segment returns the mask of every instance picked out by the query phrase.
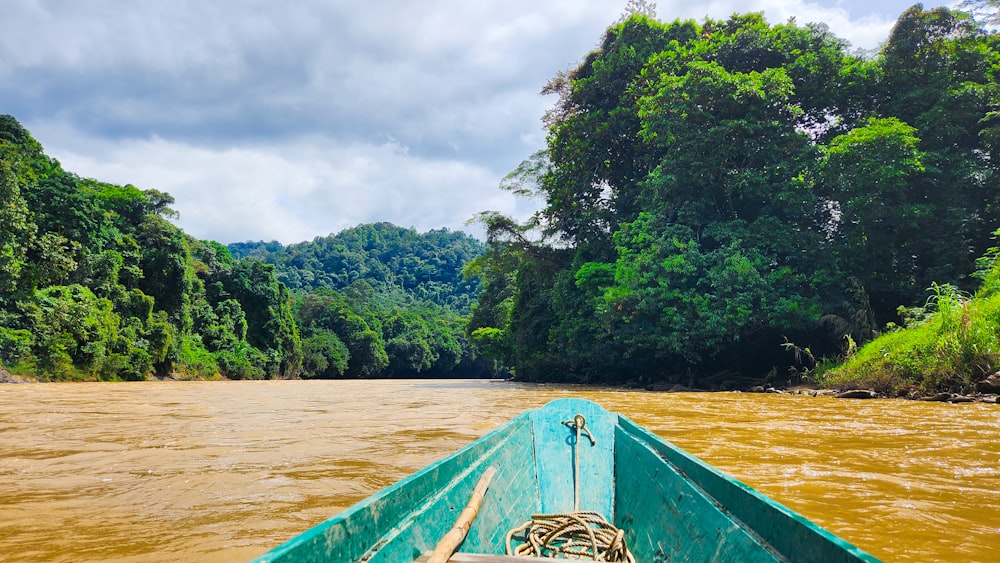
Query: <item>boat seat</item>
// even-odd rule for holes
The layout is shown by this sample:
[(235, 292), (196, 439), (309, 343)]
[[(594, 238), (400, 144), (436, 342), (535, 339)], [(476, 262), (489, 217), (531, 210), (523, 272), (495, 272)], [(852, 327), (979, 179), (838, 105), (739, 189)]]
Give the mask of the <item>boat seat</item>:
[[(533, 557), (526, 557), (499, 555), (478, 554), (466, 553), (456, 553), (449, 559), (449, 563), (513, 563), (538, 562), (540, 559)], [(424, 563), (429, 559), (429, 554), (425, 554), (413, 562), (416, 563)]]

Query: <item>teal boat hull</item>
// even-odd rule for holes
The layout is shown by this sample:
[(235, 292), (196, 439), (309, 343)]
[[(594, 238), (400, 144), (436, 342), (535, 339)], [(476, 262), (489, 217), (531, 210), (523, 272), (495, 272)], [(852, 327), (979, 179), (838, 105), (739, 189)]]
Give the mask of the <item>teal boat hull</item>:
[[(466, 505), (481, 474), (492, 465), (498, 470), (459, 552), (503, 555), (507, 532), (537, 514), (565, 513), (578, 509), (597, 511), (625, 533), (626, 543), (639, 562), (714, 561), (873, 562), (877, 559), (746, 485), (726, 475), (620, 415), (607, 411), (591, 401), (560, 398), (535, 411), (528, 411), (471, 444), (361, 502), (257, 558), (254, 562), (336, 562), (395, 563), (412, 561), (432, 551)], [(582, 414), (595, 443), (585, 437), (577, 443), (575, 430), (564, 423)]]

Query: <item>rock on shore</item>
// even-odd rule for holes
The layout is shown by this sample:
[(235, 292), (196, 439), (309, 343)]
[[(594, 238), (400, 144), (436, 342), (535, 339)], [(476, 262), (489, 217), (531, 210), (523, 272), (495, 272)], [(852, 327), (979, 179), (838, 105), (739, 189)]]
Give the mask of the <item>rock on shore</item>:
[(12, 374), (0, 367), (0, 383), (26, 383), (29, 381), (17, 375)]
[(863, 389), (855, 389), (853, 390), (844, 391), (836, 395), (837, 398), (864, 399), (871, 399), (879, 397), (874, 391)]
[(1000, 394), (1000, 372), (992, 374), (985, 379), (976, 383), (976, 389), (979, 393), (990, 394)]

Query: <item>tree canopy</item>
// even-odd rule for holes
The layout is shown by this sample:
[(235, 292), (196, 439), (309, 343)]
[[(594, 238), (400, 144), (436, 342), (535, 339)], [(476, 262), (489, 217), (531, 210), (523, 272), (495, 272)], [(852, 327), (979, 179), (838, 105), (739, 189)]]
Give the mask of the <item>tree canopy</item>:
[(311, 241), (284, 246), (278, 243), (250, 242), (228, 245), (233, 254), (273, 264), (278, 278), (296, 295), (296, 318), (302, 334), (304, 359), (303, 376), (317, 378), (350, 377), (441, 377), (489, 375), (495, 373), (494, 362), (478, 355), (466, 334), (467, 317), (478, 290), (478, 280), (463, 275), (465, 264), (485, 251), (482, 243), (468, 235), (443, 229), (421, 233), (384, 222), (359, 226)]

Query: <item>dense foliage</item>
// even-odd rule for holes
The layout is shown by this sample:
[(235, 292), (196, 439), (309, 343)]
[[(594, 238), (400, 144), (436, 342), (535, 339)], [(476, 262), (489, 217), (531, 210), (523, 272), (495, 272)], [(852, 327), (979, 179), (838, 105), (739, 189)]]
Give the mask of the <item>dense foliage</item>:
[(274, 242), (247, 242), (228, 245), (233, 254), (275, 264), (277, 277), (296, 293), (296, 314), (303, 340), (303, 376), (316, 378), (349, 377), (479, 376), (495, 374), (494, 362), (478, 357), (466, 335), (467, 315), (478, 291), (478, 281), (468, 279), (461, 273), (466, 263), (483, 253), (484, 244), (465, 234), (444, 229), (423, 233), (385, 223), (356, 226), (333, 235), (287, 246)]
[(53, 380), (141, 380), (153, 376), (260, 378), (297, 376), (301, 365), (301, 345), (292, 314), (292, 300), (289, 291), (275, 278), (273, 265), (234, 260), (226, 248), (213, 242), (195, 240), (170, 223), (172, 198), (168, 194), (81, 178), (62, 169), (12, 116), (0, 116), (0, 325), (0, 363), (19, 372)]
[(599, 48), (568, 74), (557, 76), (543, 92), (559, 94), (557, 106), (544, 118), (549, 127), (548, 148), (524, 163), (504, 181), (506, 188), (543, 197), (545, 207), (525, 226), (497, 214), (484, 213), (491, 249), (471, 267), (484, 285), (469, 328), (477, 345), (513, 365), (519, 378), (625, 382), (667, 379), (697, 385), (719, 386), (742, 375), (784, 374), (794, 358), (789, 349), (836, 355), (849, 343), (867, 341), (905, 305), (923, 302), (924, 290), (935, 282), (971, 290), (975, 258), (984, 252), (998, 223), (998, 163), (990, 157), (1000, 131), (1000, 38), (963, 13), (917, 5), (902, 14), (883, 48), (871, 59), (849, 54), (847, 45), (822, 25), (768, 24), (760, 14), (735, 15), (727, 20), (657, 22), (639, 13), (608, 29)]
[(467, 313), (478, 292), (478, 280), (464, 278), (462, 271), (466, 263), (485, 252), (484, 245), (478, 240), (463, 233), (440, 229), (423, 233), (386, 223), (357, 226), (325, 237), (317, 237), (312, 241), (284, 246), (276, 242), (249, 242), (230, 244), (228, 248), (235, 257), (251, 257), (276, 265), (278, 279), (294, 291), (308, 291), (325, 288), (341, 291), (360, 279), (366, 281), (383, 297), (399, 302), (425, 301)]

